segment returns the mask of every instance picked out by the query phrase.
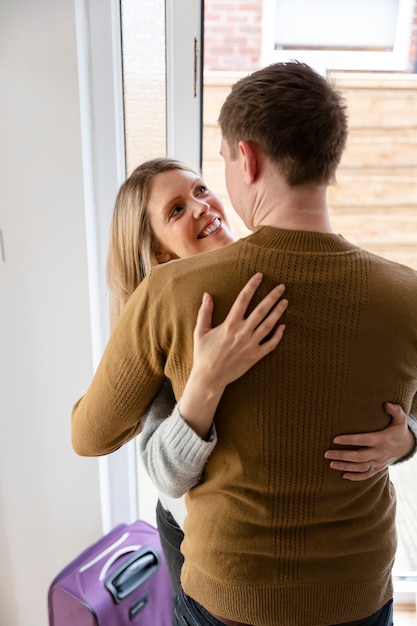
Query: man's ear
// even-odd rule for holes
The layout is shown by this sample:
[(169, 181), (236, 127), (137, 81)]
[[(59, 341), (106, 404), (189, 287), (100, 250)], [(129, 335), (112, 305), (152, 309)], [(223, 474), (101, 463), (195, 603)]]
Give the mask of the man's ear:
[(258, 172), (258, 158), (257, 145), (251, 142), (241, 141), (239, 143), (239, 150), (243, 165), (245, 182), (250, 183), (254, 182), (257, 176)]

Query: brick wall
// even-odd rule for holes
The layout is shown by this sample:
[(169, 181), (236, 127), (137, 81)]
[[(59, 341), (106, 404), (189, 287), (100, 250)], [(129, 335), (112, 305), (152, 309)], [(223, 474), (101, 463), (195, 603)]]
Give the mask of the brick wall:
[(204, 65), (206, 70), (221, 71), (225, 70), (250, 71), (258, 67), (261, 47), (261, 32), (262, 0), (254, 0), (250, 2), (242, 2), (242, 0), (230, 0), (226, 2), (220, 2), (216, 0), (205, 0), (204, 16), (205, 22), (204, 51)]

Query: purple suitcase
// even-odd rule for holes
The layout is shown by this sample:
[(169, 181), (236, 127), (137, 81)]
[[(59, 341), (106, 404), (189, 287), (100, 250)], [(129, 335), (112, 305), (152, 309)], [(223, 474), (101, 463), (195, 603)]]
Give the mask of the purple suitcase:
[(148, 523), (139, 520), (129, 525), (123, 524), (119, 525), (82, 553), (61, 571), (51, 583), (48, 594), (49, 626), (144, 626), (173, 626), (173, 601), (171, 584), (167, 567), (161, 547), (158, 531)]

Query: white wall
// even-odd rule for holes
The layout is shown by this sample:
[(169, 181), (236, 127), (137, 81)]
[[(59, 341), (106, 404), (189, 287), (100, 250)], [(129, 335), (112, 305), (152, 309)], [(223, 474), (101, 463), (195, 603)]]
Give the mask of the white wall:
[(47, 626), (47, 589), (52, 579), (64, 565), (101, 534), (98, 470), (97, 459), (82, 459), (73, 453), (70, 442), (70, 410), (76, 398), (83, 393), (92, 375), (92, 368), (84, 214), (76, 44), (73, 0), (15, 0), (0, 4), (0, 83), (1, 87), (0, 144), (0, 228), (3, 237), (5, 260), (0, 255), (0, 625), (5, 626)]

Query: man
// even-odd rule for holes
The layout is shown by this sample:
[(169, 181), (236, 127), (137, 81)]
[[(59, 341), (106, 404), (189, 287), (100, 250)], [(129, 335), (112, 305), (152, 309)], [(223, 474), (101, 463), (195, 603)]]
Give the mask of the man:
[(172, 380), (175, 395), (179, 398), (192, 364), (192, 329), (203, 292), (209, 292), (215, 301), (214, 324), (222, 322), (238, 290), (258, 270), (264, 275), (259, 298), (274, 285), (285, 282), (289, 306), (285, 315), (286, 333), (279, 347), (226, 389), (215, 416), (218, 443), (207, 464), (202, 483), (188, 493), (181, 592), (177, 595), (176, 624), (251, 624), (255, 626), (320, 626), (341, 624), (388, 625), (392, 624), (392, 592), (391, 571), (396, 548), (395, 497), (386, 469), (367, 482), (345, 481), (329, 469), (322, 456), (336, 434), (381, 429), (389, 422), (382, 401), (399, 402), (407, 413), (417, 410), (417, 272), (370, 254), (332, 233), (327, 207), (327, 187), (333, 180), (346, 142), (347, 124), (344, 102), (336, 90), (308, 66), (294, 62), (268, 66), (237, 82), (226, 100), (219, 116), (227, 189), (234, 208), (253, 234), (220, 250), (158, 267), (132, 296), (117, 326), (90, 389), (77, 409), (83, 419), (99, 415), (102, 423), (97, 430), (97, 451), (119, 446), (137, 431), (137, 415), (143, 413), (166, 375)]

